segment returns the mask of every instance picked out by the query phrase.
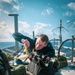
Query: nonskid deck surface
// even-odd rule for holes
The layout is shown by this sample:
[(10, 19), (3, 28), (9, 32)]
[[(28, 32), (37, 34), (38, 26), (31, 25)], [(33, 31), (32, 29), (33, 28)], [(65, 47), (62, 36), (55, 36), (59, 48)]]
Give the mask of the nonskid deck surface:
[[(75, 75), (75, 68), (73, 68), (73, 69), (69, 67), (65, 67), (65, 68), (59, 70), (55, 75)], [(27, 74), (25, 75), (34, 75), (28, 71), (26, 72)]]
[[(75, 75), (75, 64), (74, 66), (72, 65), (71, 64), (71, 60), (68, 61), (68, 66), (61, 69), (59, 69), (59, 71), (54, 75)], [(34, 75), (28, 71), (27, 70), (27, 75)], [(65, 56), (65, 54), (61, 53), (60, 54)], [(75, 56), (74, 58), (74, 63), (75, 61)], [(7, 51), (7, 50), (6, 49), (6, 51)], [(14, 51), (13, 52), (14, 54)], [(16, 52), (16, 51), (15, 50), (15, 52)], [(56, 51), (56, 53), (57, 53), (57, 52)]]
[[(74, 64), (70, 61), (72, 60), (68, 60), (68, 66), (60, 69), (59, 68), (58, 72), (55, 73), (55, 75), (75, 75), (75, 56), (74, 59)], [(27, 75), (34, 75), (28, 71), (27, 70)]]
[(67, 67), (65, 68), (64, 68), (60, 70), (58, 71), (60, 71), (60, 75), (75, 75), (75, 69), (74, 69)]
[(75, 65), (72, 64), (71, 61), (68, 60), (68, 66), (63, 68), (58, 71), (55, 75), (75, 75)]
[[(75, 65), (72, 65), (71, 61), (69, 59), (68, 61), (68, 66), (60, 69), (59, 68), (58, 72), (55, 73), (55, 75), (75, 75)], [(26, 72), (27, 74), (25, 75), (34, 75), (28, 71)]]
[[(75, 75), (75, 66), (71, 65), (71, 61), (70, 63), (69, 61), (68, 66), (58, 70), (59, 71), (54, 74), (56, 75)], [(26, 70), (26, 75), (33, 75), (31, 72), (27, 71)], [(25, 67), (27, 68), (27, 64)]]

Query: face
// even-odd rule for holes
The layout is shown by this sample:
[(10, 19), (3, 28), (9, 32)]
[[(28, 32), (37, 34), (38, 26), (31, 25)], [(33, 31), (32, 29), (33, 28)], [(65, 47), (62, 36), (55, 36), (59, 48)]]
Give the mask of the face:
[(36, 50), (40, 50), (48, 45), (47, 44), (47, 43), (42, 41), (40, 37), (38, 38), (37, 39), (35, 44), (35, 48)]

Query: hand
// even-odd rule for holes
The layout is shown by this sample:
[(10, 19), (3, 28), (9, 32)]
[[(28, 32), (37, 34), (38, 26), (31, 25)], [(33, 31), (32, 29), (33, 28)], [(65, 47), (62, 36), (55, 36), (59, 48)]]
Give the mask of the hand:
[(30, 44), (30, 43), (27, 39), (23, 39), (21, 40), (25, 47), (28, 48), (29, 48)]

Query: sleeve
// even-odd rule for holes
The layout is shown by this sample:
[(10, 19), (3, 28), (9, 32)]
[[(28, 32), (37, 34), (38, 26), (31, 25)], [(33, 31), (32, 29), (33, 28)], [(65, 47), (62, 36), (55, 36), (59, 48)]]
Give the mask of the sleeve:
[(49, 41), (48, 46), (48, 50), (47, 55), (50, 57), (54, 57), (55, 55), (55, 50), (54, 50), (52, 45)]
[(23, 39), (27, 39), (30, 43), (30, 50), (32, 50), (34, 46), (34, 40), (29, 37), (22, 35), (24, 34), (18, 33), (13, 33), (12, 35), (15, 40), (21, 43), (22, 43), (21, 40)]

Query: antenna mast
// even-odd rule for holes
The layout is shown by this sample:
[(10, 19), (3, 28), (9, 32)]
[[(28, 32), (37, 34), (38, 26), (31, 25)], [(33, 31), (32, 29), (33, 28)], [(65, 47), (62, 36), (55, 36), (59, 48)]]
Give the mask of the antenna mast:
[(60, 32), (59, 39), (60, 41), (60, 45), (62, 42), (62, 27), (63, 29), (62, 24), (62, 20), (60, 18), (60, 28), (59, 26)]
[(60, 26), (56, 28), (53, 30), (51, 31), (53, 31), (59, 28), (59, 33), (60, 31), (59, 38), (59, 46), (62, 42), (62, 28), (63, 28), (68, 31), (68, 30), (63, 27), (62, 26), (62, 19), (60, 19)]

